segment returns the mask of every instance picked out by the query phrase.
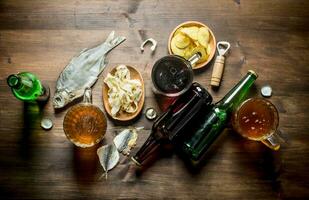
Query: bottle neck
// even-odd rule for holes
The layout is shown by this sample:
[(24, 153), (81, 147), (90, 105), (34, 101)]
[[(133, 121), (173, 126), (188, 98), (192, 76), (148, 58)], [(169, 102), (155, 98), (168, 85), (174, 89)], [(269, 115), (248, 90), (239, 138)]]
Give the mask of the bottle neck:
[(7, 78), (7, 82), (9, 86), (13, 89), (20, 90), (18, 89), (27, 88), (32, 88), (33, 86), (33, 80), (32, 82), (31, 77), (24, 76), (17, 74), (13, 74), (11, 75)]
[(163, 138), (159, 130), (152, 130), (151, 134), (150, 135), (147, 139), (143, 145), (135, 155), (131, 159), (136, 165), (141, 166), (146, 166), (148, 165), (156, 159), (153, 159), (157, 156), (158, 152), (160, 149), (162, 142), (162, 138)]
[(248, 92), (250, 88), (258, 76), (257, 75), (254, 71), (249, 70), (247, 74), (227, 93), (217, 104), (217, 108), (218, 107), (227, 111), (228, 112), (232, 110), (237, 106), (240, 104), (240, 103), (244, 98)]
[(17, 75), (13, 74), (11, 75), (7, 78), (7, 82), (10, 87), (16, 89), (17, 89), (21, 88), (22, 84), (21, 81), (21, 77)]

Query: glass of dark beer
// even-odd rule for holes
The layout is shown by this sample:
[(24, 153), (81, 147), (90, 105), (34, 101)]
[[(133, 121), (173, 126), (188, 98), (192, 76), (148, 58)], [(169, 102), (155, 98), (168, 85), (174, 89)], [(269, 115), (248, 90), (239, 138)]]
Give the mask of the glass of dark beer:
[(200, 59), (200, 53), (196, 53), (188, 60), (180, 56), (172, 55), (165, 56), (160, 59), (154, 64), (151, 75), (153, 84), (153, 90), (155, 94), (160, 94), (169, 97), (175, 97), (179, 96), (185, 92), (189, 89), (193, 81), (193, 74), (192, 65)]

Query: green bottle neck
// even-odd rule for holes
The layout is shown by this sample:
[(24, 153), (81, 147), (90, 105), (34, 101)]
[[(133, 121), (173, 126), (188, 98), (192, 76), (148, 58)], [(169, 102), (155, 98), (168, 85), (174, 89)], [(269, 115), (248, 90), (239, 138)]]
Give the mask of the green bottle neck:
[(13, 89), (17, 90), (21, 89), (25, 87), (28, 88), (32, 88), (33, 86), (33, 82), (31, 78), (31, 77), (20, 76), (19, 74), (14, 74), (10, 75), (7, 79), (7, 82), (9, 86)]
[(7, 82), (10, 87), (16, 89), (18, 89), (22, 87), (21, 77), (17, 75), (13, 74), (11, 75), (7, 78)]
[(227, 112), (229, 112), (239, 105), (246, 95), (256, 79), (257, 79), (258, 76), (257, 75), (254, 71), (250, 70), (249, 70), (247, 74), (227, 93), (215, 106), (226, 111)]
[(15, 97), (20, 100), (25, 101), (34, 101), (38, 100), (39, 101), (43, 101), (47, 100), (49, 96), (44, 93), (46, 91), (42, 85), (39, 79), (33, 74), (29, 72), (21, 72), (21, 73), (9, 75), (7, 79), (7, 83), (11, 89), (12, 92)]

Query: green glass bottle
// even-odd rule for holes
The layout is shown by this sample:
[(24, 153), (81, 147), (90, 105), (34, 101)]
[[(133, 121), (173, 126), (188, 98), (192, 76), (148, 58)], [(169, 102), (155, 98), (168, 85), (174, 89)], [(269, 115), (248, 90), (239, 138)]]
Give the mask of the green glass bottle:
[(49, 93), (47, 96), (47, 89), (42, 85), (40, 81), (34, 74), (27, 72), (22, 72), (18, 74), (13, 74), (9, 76), (8, 75), (7, 82), (8, 84), (11, 88), (12, 92), (16, 98), (20, 100), (29, 102), (36, 101), (45, 101), (49, 98)]
[(207, 150), (220, 134), (224, 128), (227, 122), (227, 120), (232, 110), (238, 106), (244, 98), (247, 93), (248, 93), (249, 89), (257, 78), (257, 74), (253, 71), (249, 70), (247, 74), (241, 79), (239, 83), (230, 90), (220, 101), (216, 103), (213, 107), (205, 116), (202, 120), (197, 123), (198, 125), (194, 129), (194, 133), (190, 137), (185, 139), (182, 147), (188, 158), (189, 158), (193, 161), (199, 161), (204, 154)]

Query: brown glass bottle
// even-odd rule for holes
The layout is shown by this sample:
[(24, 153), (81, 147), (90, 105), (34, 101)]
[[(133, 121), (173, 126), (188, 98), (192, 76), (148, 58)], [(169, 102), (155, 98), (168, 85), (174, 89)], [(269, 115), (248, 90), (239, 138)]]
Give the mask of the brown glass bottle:
[(188, 91), (186, 92), (170, 105), (167, 111), (162, 114), (154, 123), (150, 135), (146, 141), (136, 154), (136, 155), (131, 158), (137, 165), (142, 166), (146, 165), (153, 161), (155, 157), (162, 148), (164, 146), (167, 144), (171, 144), (175, 141), (183, 137), (184, 132), (182, 132), (183, 128), (189, 125), (191, 121), (196, 114), (210, 105), (212, 101), (212, 97), (201, 85), (197, 83), (193, 83)]

